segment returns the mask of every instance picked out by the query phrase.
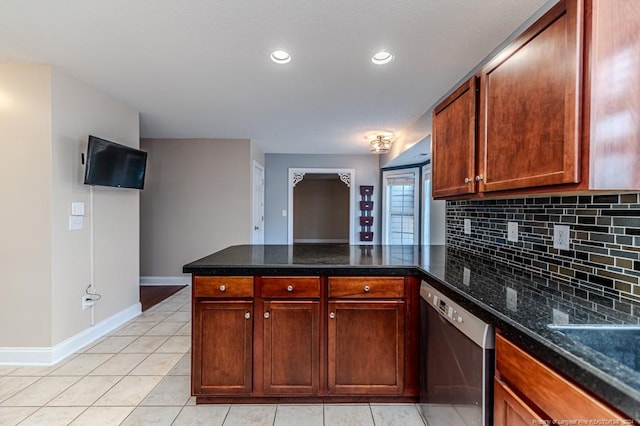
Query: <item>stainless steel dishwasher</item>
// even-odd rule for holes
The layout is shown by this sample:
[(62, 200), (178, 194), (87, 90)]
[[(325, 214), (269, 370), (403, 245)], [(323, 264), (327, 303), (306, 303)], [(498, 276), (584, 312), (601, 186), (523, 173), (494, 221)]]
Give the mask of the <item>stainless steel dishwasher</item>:
[(422, 282), (420, 290), (420, 408), (423, 416), (430, 425), (444, 426), (453, 425), (492, 425), (493, 412), (494, 329), (453, 302), (426, 282)]

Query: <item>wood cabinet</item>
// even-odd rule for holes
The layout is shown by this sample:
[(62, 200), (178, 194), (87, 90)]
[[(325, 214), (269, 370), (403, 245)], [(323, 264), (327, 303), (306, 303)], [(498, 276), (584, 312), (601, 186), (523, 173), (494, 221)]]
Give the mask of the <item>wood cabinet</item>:
[(494, 390), (494, 424), (508, 426), (522, 424), (534, 424), (537, 420), (562, 421), (570, 420), (587, 424), (596, 420), (606, 424), (628, 424), (629, 419), (608, 406), (577, 385), (570, 381), (554, 370), (534, 358), (499, 334), (496, 334), (496, 374)]
[(432, 193), (434, 197), (470, 194), (475, 193), (476, 159), (476, 108), (477, 102), (476, 83), (477, 77), (472, 77), (435, 108), (433, 113), (432, 178)]
[(252, 388), (253, 324), (253, 278), (242, 276), (197, 276), (193, 278), (192, 365), (192, 395), (250, 395)]
[(405, 304), (403, 299), (405, 283), (403, 277), (329, 277), (328, 283), (329, 309), (328, 332), (328, 392), (335, 394), (376, 394), (399, 395), (403, 394), (404, 366), (404, 356)]
[(249, 395), (252, 388), (252, 369), (253, 303), (249, 301), (213, 301), (207, 300), (194, 303), (193, 320), (192, 395)]
[[(640, 122), (636, 113), (640, 106), (640, 45), (637, 34), (640, 30), (640, 9), (633, 0), (562, 0), (479, 70), (476, 75), (433, 109), (433, 196), (437, 198), (468, 198), (474, 196), (520, 195), (532, 192), (571, 192), (589, 190), (636, 190), (640, 188), (640, 151), (636, 142), (640, 136)], [(477, 105), (472, 91), (477, 81)]]
[(194, 276), (193, 319), (192, 390), (198, 402), (232, 402), (237, 400), (263, 402), (267, 397), (279, 401), (283, 398), (304, 398), (308, 401), (348, 401), (352, 398), (374, 398), (378, 401), (415, 401), (418, 395), (418, 347), (419, 279), (415, 277), (330, 277), (262, 276), (250, 277)]
[(399, 300), (392, 301), (329, 301), (328, 356), (328, 392), (336, 394), (374, 394), (401, 395), (403, 391), (404, 367), (404, 302)]
[(285, 394), (308, 395), (316, 395), (319, 390), (320, 368), (320, 277), (262, 277), (263, 312), (262, 363), (263, 371), (263, 391), (265, 395), (281, 395)]

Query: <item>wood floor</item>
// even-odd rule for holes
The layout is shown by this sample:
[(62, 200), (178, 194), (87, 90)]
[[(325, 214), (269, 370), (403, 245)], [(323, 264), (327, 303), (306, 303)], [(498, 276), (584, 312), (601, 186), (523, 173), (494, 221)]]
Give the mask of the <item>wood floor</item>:
[(184, 285), (170, 285), (152, 286), (146, 285), (144, 286), (140, 286), (140, 301), (142, 305), (142, 311), (146, 310), (169, 297), (186, 286)]

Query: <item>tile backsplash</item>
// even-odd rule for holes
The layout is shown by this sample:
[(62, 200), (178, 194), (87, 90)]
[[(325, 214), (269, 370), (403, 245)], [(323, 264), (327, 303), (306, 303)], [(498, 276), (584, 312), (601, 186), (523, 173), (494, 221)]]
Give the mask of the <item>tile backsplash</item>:
[[(484, 257), (495, 259), (570, 282), (573, 295), (588, 300), (592, 303), (632, 315), (640, 315), (640, 194), (607, 194), (506, 199), (447, 201), (446, 242), (451, 247), (465, 250)], [(558, 250), (553, 247), (553, 231), (556, 224), (570, 226), (570, 241), (569, 250)], [(518, 222), (518, 242), (507, 241), (508, 222)], [(464, 234), (464, 219), (471, 219), (471, 234)]]

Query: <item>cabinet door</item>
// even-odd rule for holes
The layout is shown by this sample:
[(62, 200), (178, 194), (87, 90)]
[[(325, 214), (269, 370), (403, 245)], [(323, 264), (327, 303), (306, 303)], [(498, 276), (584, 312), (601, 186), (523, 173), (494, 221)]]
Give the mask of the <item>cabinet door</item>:
[(196, 301), (195, 306), (193, 330), (193, 347), (192, 380), (193, 392), (196, 396), (207, 395), (250, 394), (252, 379), (252, 329), (253, 303), (248, 301), (229, 302), (203, 301)]
[(473, 193), (475, 189), (476, 127), (476, 78), (474, 77), (464, 84), (434, 109), (433, 117), (432, 170), (432, 193), (434, 197), (440, 197)]
[(328, 338), (328, 392), (334, 394), (370, 394), (400, 395), (403, 391), (404, 381), (404, 301), (391, 301), (364, 302), (358, 301), (329, 301)]
[(480, 97), (480, 173), (483, 179), (480, 183), (479, 191), (493, 191), (579, 182), (579, 141), (581, 78), (581, 37), (582, 19), (581, 0), (563, 0), (485, 67), (481, 70)]
[(529, 426), (533, 424), (547, 424), (542, 418), (511, 391), (508, 387), (498, 380), (494, 380), (494, 426)]
[(314, 394), (318, 393), (319, 373), (319, 301), (264, 301), (264, 394)]

